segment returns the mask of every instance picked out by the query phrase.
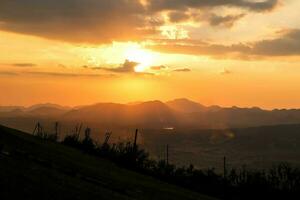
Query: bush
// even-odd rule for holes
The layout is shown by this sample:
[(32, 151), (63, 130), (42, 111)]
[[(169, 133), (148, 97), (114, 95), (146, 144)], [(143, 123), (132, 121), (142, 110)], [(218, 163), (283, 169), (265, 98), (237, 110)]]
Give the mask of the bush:
[(69, 135), (65, 136), (65, 137), (62, 142), (62, 144), (76, 148), (80, 148), (81, 146), (81, 141), (79, 139), (79, 135), (77, 134), (73, 134)]

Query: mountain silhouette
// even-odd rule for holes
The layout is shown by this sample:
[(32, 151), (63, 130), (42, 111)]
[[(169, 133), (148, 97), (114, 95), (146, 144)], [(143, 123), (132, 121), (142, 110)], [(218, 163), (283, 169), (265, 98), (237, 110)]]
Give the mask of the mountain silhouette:
[(235, 106), (226, 108), (217, 106), (205, 106), (199, 103), (186, 99), (176, 99), (168, 102), (155, 101), (137, 102), (133, 104), (103, 103), (99, 103), (95, 104), (70, 108), (53, 104), (40, 104), (32, 106), (28, 108), (18, 107), (1, 107), (0, 112), (0, 123), (24, 130), (24, 127), (14, 127), (19, 124), (27, 125), (26, 131), (32, 129), (33, 124), (39, 121), (46, 121), (50, 122), (57, 121), (70, 124), (79, 123), (86, 123), (93, 127), (122, 128), (135, 128), (137, 127), (151, 129), (162, 129), (171, 127), (175, 128), (192, 129), (210, 129), (239, 128), (268, 125), (285, 124), (291, 124), (300, 123), (300, 109), (286, 109), (264, 110), (256, 107), (248, 108), (240, 108)]
[(170, 124), (176, 124), (174, 113), (168, 106), (163, 103), (159, 101), (151, 101), (138, 104), (130, 105), (110, 103), (101, 103), (88, 106), (81, 107), (81, 108), (69, 111), (62, 116), (63, 119), (67, 121), (72, 121), (76, 120), (86, 122), (90, 122), (102, 124), (103, 126), (107, 125), (121, 127), (119, 126), (136, 127), (134, 126), (161, 128)]
[(174, 110), (187, 113), (200, 112), (202, 112), (208, 109), (204, 106), (196, 102), (194, 102), (190, 100), (183, 98), (180, 99), (176, 99), (171, 101), (167, 101), (166, 104), (171, 108)]

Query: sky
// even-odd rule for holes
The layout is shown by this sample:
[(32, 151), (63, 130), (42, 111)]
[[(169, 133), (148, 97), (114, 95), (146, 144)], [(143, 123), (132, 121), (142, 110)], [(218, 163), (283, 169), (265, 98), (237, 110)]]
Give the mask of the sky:
[(0, 0), (0, 92), (0, 105), (29, 105), (48, 102), (71, 106), (104, 102), (116, 102), (123, 103), (158, 99), (164, 101), (177, 98), (188, 98), (206, 105), (214, 105), (248, 107), (257, 106), (268, 109), (279, 108), (300, 108), (300, 0), (294, 0), (25, 0)]

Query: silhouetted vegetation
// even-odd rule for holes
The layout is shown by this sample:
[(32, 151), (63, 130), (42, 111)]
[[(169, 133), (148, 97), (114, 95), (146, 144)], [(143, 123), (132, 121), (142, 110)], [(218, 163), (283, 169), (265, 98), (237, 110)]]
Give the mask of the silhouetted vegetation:
[[(193, 200), (197, 199), (206, 200), (212, 200), (213, 198), (170, 184), (133, 171), (127, 170), (106, 159), (81, 152), (71, 147), (39, 138), (35, 138), (31, 135), (12, 129), (0, 125), (0, 144), (4, 144), (3, 150), (0, 153), (0, 200), (26, 199), (35, 200), (53, 200), (70, 199), (74, 200), (87, 199), (116, 200), (135, 200), (139, 199), (144, 200), (162, 199), (183, 200)], [(85, 135), (83, 130), (81, 140)]]
[(47, 133), (44, 129), (39, 122), (38, 122), (35, 127), (33, 131), (33, 135), (34, 135), (40, 138), (51, 141), (56, 142), (57, 142), (59, 137), (58, 132), (58, 122), (55, 123), (55, 133)]
[[(251, 199), (255, 198), (264, 199), (288, 199), (300, 195), (300, 170), (291, 166), (286, 163), (279, 164), (267, 170), (250, 170), (245, 167), (238, 169), (225, 169), (225, 159), (224, 162), (224, 174), (217, 173), (213, 168), (204, 170), (200, 169), (196, 169), (193, 165), (186, 167), (177, 167), (169, 163), (168, 160), (154, 160), (150, 158), (148, 153), (136, 144), (137, 131), (134, 142), (129, 141), (110, 144), (108, 143), (111, 133), (107, 133), (103, 144), (96, 144), (91, 137), (91, 129), (86, 127), (83, 138), (80, 137), (80, 128), (76, 128), (75, 133), (68, 135), (62, 140), (62, 144), (76, 148), (86, 153), (109, 159), (121, 166), (135, 171), (149, 175), (170, 183), (174, 184), (205, 194), (225, 199)], [(43, 139), (51, 139), (51, 137), (42, 136)]]

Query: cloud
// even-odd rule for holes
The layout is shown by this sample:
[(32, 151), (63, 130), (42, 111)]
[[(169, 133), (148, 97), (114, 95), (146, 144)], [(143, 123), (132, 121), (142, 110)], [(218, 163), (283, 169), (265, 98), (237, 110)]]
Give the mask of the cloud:
[(247, 52), (251, 50), (251, 48), (243, 44), (236, 44), (228, 46), (221, 45), (217, 44), (213, 44), (201, 42), (195, 44), (194, 45), (192, 40), (191, 43), (183, 44), (164, 44), (150, 45), (146, 48), (164, 53), (177, 54), (196, 55), (217, 56), (233, 53)]
[(220, 16), (213, 14), (209, 19), (209, 24), (212, 26), (219, 26), (232, 27), (237, 21), (245, 16), (245, 14), (233, 15)]
[(3, 65), (10, 66), (24, 68), (22, 67), (27, 68), (38, 66), (36, 64), (32, 63), (5, 63), (7, 64), (3, 63), (5, 64), (0, 64)]
[[(107, 75), (94, 74), (89, 74), (73, 73), (67, 73), (51, 72), (23, 72), (23, 74), (33, 75), (42, 76), (47, 76), (64, 77), (103, 77), (107, 76)], [(112, 75), (108, 75), (109, 76), (110, 76)]]
[(139, 0), (51, 0), (1, 0), (0, 5), (0, 29), (14, 32), (34, 35), (52, 39), (62, 40), (71, 42), (94, 43), (106, 43), (115, 40), (134, 40), (146, 35), (153, 33), (155, 28), (154, 21), (151, 17), (146, 16), (146, 10)]
[(115, 68), (107, 67), (93, 67), (90, 69), (98, 70), (102, 70), (114, 72), (119, 73), (135, 73), (135, 67), (140, 64), (136, 62), (130, 61), (126, 59), (124, 63), (119, 67)]
[(18, 75), (18, 74), (14, 72), (4, 71), (0, 71), (0, 76), (14, 76)]
[(158, 66), (153, 66), (149, 68), (152, 70), (162, 70), (168, 68), (166, 66), (162, 65)]
[(260, 1), (240, 0), (185, 0), (187, 1), (179, 0), (150, 0), (149, 2), (149, 6), (151, 10), (155, 11), (172, 10), (186, 10), (191, 8), (196, 9), (206, 8), (219, 7), (225, 6), (230, 7), (236, 7), (250, 10), (251, 11), (257, 12), (268, 11), (273, 9), (278, 5), (279, 1), (280, 0), (264, 0)]
[(229, 28), (231, 27), (239, 20), (245, 16), (247, 14), (241, 13), (243, 14), (227, 15), (219, 15), (215, 14), (208, 10), (203, 10), (205, 11), (197, 12), (177, 11), (170, 11), (168, 14), (168, 18), (171, 23), (177, 23), (190, 21), (199, 22), (197, 21), (207, 22), (211, 26), (215, 26), (213, 27), (220, 26)]
[(191, 72), (191, 69), (187, 68), (180, 68), (173, 70), (173, 72)]
[(220, 72), (221, 75), (228, 75), (233, 73), (233, 72), (225, 68), (224, 67), (223, 71)]
[(11, 66), (20, 67), (33, 67), (38, 66), (36, 64), (32, 63), (15, 63), (10, 65), (13, 65)]
[(265, 40), (259, 41), (253, 44), (253, 47), (251, 53), (255, 55), (268, 56), (300, 56), (300, 29), (295, 29), (291, 30), (283, 31), (283, 34), (279, 37), (275, 39), (269, 40)]
[(66, 68), (68, 67), (63, 64), (58, 64), (57, 67), (62, 68)]
[(189, 20), (191, 16), (188, 14), (184, 12), (178, 11), (173, 11), (169, 13), (168, 16), (170, 22), (175, 23), (176, 23)]
[[(256, 12), (270, 11), (278, 5), (279, 0), (263, 0), (259, 1), (241, 0), (153, 0), (147, 0), (147, 5), (144, 5), (141, 0), (25, 0), (0, 0), (0, 30), (32, 35), (46, 38), (71, 42), (76, 43), (89, 43), (98, 44), (109, 43), (113, 41), (129, 41), (140, 40), (155, 36), (159, 33), (159, 27), (165, 23), (164, 18), (161, 14), (162, 11), (169, 11), (169, 21), (176, 23), (189, 19), (190, 17), (187, 11), (193, 9), (199, 10), (208, 8), (235, 7)], [(212, 24), (222, 24), (225, 20), (230, 26), (235, 20), (234, 16), (225, 16), (225, 18), (214, 17)]]
[(147, 48), (165, 53), (177, 54), (181, 54), (202, 55), (215, 57), (238, 58), (245, 58), (253, 56), (265, 57), (284, 56), (300, 56), (300, 29), (295, 29), (282, 32), (278, 37), (274, 39), (260, 40), (255, 42), (247, 43), (240, 43), (229, 45), (216, 44), (212, 44), (200, 41), (182, 41), (180, 45), (173, 42), (155, 45), (146, 47)]
[(238, 9), (242, 11), (246, 10), (252, 12), (262, 12), (271, 11), (280, 4), (280, 0), (262, 0), (258, 1), (254, 0), (203, 0), (199, 1), (195, 0), (185, 0), (187, 1), (179, 0), (149, 0), (148, 9), (155, 13), (155, 12), (160, 13), (164, 11), (167, 12), (169, 22), (173, 23), (177, 23), (189, 21), (197, 22), (202, 21), (208, 22), (211, 26), (215, 26), (232, 27), (236, 21), (237, 21), (246, 15), (244, 14), (232, 14), (223, 16), (220, 14), (211, 14), (212, 11), (222, 12), (222, 8), (226, 7), (229, 8), (233, 7)]
[(85, 77), (92, 77), (99, 78), (97, 77), (105, 78), (116, 77), (116, 75), (112, 74), (89, 74), (75, 73), (51, 72), (30, 71), (26, 72), (14, 72), (0, 71), (0, 75), (5, 76), (18, 76), (22, 75), (39, 76), (44, 76), (59, 77), (68, 78)]

